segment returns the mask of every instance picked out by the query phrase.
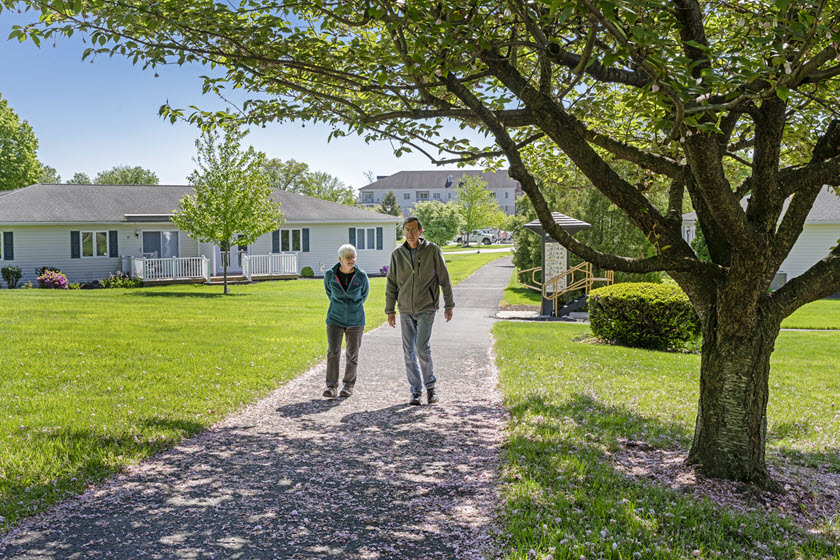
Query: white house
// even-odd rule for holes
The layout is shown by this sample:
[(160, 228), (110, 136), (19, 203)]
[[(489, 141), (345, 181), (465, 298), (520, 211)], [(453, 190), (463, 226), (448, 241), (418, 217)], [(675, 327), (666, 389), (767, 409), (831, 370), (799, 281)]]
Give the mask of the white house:
[(0, 266), (17, 265), (23, 270), (22, 282), (35, 281), (37, 268), (47, 266), (59, 268), (71, 282), (89, 282), (121, 271), (150, 280), (183, 280), (209, 278), (222, 273), (224, 252), (229, 260), (228, 274), (244, 274), (249, 277), (296, 275), (307, 265), (319, 276), (336, 263), (338, 246), (350, 242), (358, 248), (357, 265), (373, 275), (389, 262), (390, 254), (396, 245), (396, 225), (401, 219), (364, 209), (343, 205), (284, 191), (275, 191), (271, 197), (281, 204), (284, 221), (278, 230), (262, 236), (253, 245), (233, 247), (226, 251), (215, 245), (200, 242), (177, 228), (169, 219), (183, 197), (193, 191), (192, 186), (98, 185), (38, 184), (0, 194)]
[[(814, 204), (804, 224), (802, 232), (789, 254), (782, 264), (770, 288), (777, 289), (791, 279), (802, 274), (827, 255), (832, 248), (840, 243), (840, 197), (828, 187), (823, 187), (816, 199)], [(696, 213), (683, 214), (683, 238), (689, 242), (695, 237), (696, 229)]]
[(359, 189), (359, 204), (366, 207), (375, 207), (381, 204), (383, 198), (389, 191), (393, 191), (401, 208), (407, 216), (416, 203), (435, 200), (446, 203), (457, 199), (456, 188), (462, 175), (478, 176), (487, 183), (487, 187), (495, 198), (506, 215), (514, 215), (516, 211), (516, 198), (523, 193), (518, 182), (510, 178), (507, 171), (487, 171), (475, 170), (435, 171), (401, 171), (393, 175), (378, 177), (376, 181)]

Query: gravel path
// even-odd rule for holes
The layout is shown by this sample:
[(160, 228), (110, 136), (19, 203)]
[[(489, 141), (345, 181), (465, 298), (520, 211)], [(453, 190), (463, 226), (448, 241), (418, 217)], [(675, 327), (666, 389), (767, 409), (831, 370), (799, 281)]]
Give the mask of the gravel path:
[(266, 559), (480, 559), (489, 551), (498, 480), (499, 446), (506, 416), (495, 388), (497, 379), (489, 333), (500, 297), (512, 271), (511, 258), (502, 258), (486, 266), (455, 288), (456, 307), (453, 320), (447, 324), (439, 312), (431, 341), (441, 403), (419, 407), (407, 406), (408, 388), (402, 363), (399, 330), (384, 325), (364, 335), (355, 396), (330, 402), (320, 397), (326, 367), (322, 364), (206, 432), (21, 525), (0, 539), (0, 559), (54, 558), (59, 559), (116, 558), (120, 559), (219, 558)]

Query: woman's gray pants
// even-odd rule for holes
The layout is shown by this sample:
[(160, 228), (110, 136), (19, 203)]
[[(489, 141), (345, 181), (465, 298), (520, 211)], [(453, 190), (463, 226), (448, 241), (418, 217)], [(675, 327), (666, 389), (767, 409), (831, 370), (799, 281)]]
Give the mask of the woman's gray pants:
[(340, 358), (342, 343), (342, 339), (346, 338), (346, 360), (343, 384), (350, 387), (354, 386), (357, 377), (358, 357), (364, 326), (350, 327), (343, 327), (327, 324), (328, 352), (327, 357), (326, 384), (329, 388), (338, 386)]

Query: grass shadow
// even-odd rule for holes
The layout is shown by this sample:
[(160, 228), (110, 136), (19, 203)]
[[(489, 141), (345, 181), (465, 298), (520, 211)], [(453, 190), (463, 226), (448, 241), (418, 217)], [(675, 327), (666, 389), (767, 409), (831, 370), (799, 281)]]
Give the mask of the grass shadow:
[[(675, 450), (683, 448), (690, 435), (684, 426), (640, 414), (623, 406), (603, 402), (589, 395), (577, 393), (564, 398), (545, 394), (531, 394), (511, 403), (511, 429), (506, 447), (507, 463), (504, 468), (507, 487), (505, 509), (518, 526), (510, 530), (515, 549), (525, 553), (532, 549), (539, 553), (556, 548), (555, 558), (605, 555), (610, 558), (654, 557), (659, 558), (679, 558), (697, 556), (694, 550), (700, 550), (703, 557), (751, 558), (760, 549), (775, 558), (801, 558), (803, 549), (807, 551), (806, 558), (834, 557), (838, 550), (837, 543), (817, 538), (779, 516), (760, 512), (748, 514), (732, 511), (693, 497), (690, 483), (677, 490), (637, 476), (630, 476), (617, 467), (616, 454), (629, 448)], [(544, 530), (521, 530), (529, 526)]]

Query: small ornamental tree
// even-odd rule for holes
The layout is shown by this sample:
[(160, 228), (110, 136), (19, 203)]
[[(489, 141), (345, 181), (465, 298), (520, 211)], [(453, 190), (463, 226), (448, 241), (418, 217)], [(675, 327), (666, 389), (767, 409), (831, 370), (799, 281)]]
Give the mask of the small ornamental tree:
[(272, 190), (267, 184), (262, 170), (265, 155), (251, 147), (243, 152), (240, 141), (246, 134), (235, 128), (225, 127), (222, 136), (217, 130), (207, 129), (196, 142), (197, 154), (194, 160), (198, 168), (187, 178), (196, 191), (181, 200), (180, 206), (173, 214), (172, 221), (181, 229), (203, 242), (215, 244), (223, 248), (224, 294), (229, 293), (227, 278), (228, 259), (226, 253), (230, 245), (251, 245), (259, 236), (278, 228), (283, 221), (279, 203), (270, 199)]
[(401, 208), (397, 201), (397, 197), (392, 189), (386, 194), (385, 194), (380, 205), (376, 210), (378, 212), (394, 216), (400, 216), (402, 212)]
[(461, 179), (456, 191), (458, 199), (457, 204), (463, 220), (463, 227), (466, 232), (466, 243), (470, 241), (469, 235), (473, 230), (486, 227), (496, 227), (504, 221), (505, 216), (498, 203), (487, 188), (487, 184), (481, 177), (465, 175)]
[(438, 245), (443, 245), (457, 236), (463, 223), (463, 219), (459, 208), (456, 203), (443, 203), (439, 201), (418, 202), (413, 209), (413, 215), (420, 219), (424, 229), (424, 238)]

